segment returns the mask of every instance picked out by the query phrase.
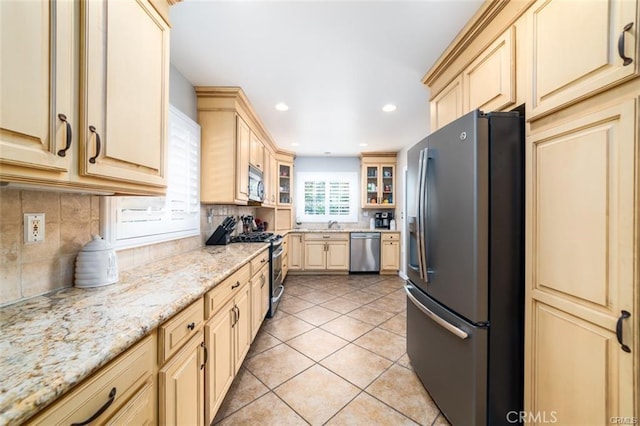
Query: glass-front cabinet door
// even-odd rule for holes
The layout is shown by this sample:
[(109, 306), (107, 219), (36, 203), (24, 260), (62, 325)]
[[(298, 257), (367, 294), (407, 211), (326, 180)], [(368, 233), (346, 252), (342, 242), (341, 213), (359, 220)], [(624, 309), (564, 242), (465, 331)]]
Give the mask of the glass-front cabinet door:
[(282, 163), (278, 162), (278, 205), (291, 205), (292, 201), (291, 193), (292, 187), (292, 179), (291, 175), (292, 169), (292, 165), (289, 163)]
[(395, 208), (395, 165), (389, 164), (365, 164), (362, 171), (364, 184), (363, 193), (364, 195), (362, 204), (363, 208)]

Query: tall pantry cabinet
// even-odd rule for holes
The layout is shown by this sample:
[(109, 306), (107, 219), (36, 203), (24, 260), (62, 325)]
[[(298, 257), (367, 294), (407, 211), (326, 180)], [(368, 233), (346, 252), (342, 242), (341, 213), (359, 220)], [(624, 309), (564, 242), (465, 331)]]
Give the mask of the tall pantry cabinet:
[[(525, 350), (524, 409), (534, 417), (530, 424), (554, 418), (560, 424), (608, 424), (617, 419), (638, 419), (640, 400), (640, 339), (638, 316), (640, 312), (640, 148), (638, 141), (640, 86), (638, 56), (638, 2), (634, 0), (598, 0), (576, 4), (561, 0), (517, 1), (513, 2), (487, 1), (425, 77), (424, 81), (432, 90), (432, 130), (477, 107), (487, 110), (507, 110), (524, 105), (526, 125), (525, 154)], [(486, 75), (481, 92), (473, 88), (472, 74)], [(478, 67), (494, 68), (494, 72), (486, 73)], [(494, 58), (483, 63), (480, 58)]]
[(140, 0), (127, 2), (117, 1), (48, 1), (0, 2), (0, 28), (2, 40), (0, 115), (0, 180), (81, 190), (89, 192), (110, 192), (136, 194), (161, 194), (165, 192), (165, 171), (166, 165), (169, 67), (169, 25), (167, 19), (167, 2)]

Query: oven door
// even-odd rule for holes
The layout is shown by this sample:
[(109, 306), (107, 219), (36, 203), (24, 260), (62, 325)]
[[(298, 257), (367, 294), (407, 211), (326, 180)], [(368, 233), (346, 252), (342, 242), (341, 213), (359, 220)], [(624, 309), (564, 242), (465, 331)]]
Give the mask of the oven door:
[(271, 294), (269, 311), (267, 316), (270, 318), (274, 315), (284, 292), (282, 265), (282, 256), (284, 251), (282, 245), (282, 239), (278, 244), (274, 244), (272, 248), (271, 259), (271, 267), (272, 269), (270, 286), (271, 288)]

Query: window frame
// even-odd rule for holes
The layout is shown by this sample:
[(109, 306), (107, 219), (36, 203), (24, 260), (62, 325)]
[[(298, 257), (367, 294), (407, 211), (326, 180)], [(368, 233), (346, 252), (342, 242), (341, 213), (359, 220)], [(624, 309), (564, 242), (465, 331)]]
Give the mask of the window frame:
[[(359, 176), (357, 172), (297, 172), (295, 177), (296, 197), (298, 201), (296, 204), (296, 216), (298, 222), (327, 222), (333, 220), (348, 223), (356, 223), (359, 219)], [(325, 215), (309, 215), (305, 213), (305, 181), (321, 181), (325, 182)], [(330, 181), (349, 182), (349, 215), (330, 215)]]

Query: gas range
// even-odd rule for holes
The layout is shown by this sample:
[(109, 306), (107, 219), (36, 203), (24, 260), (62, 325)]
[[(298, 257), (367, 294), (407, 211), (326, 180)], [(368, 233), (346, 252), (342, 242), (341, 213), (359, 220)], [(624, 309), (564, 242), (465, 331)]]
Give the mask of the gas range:
[(235, 236), (231, 237), (231, 242), (275, 242), (282, 239), (282, 235), (266, 232), (244, 232), (246, 233), (241, 233)]

